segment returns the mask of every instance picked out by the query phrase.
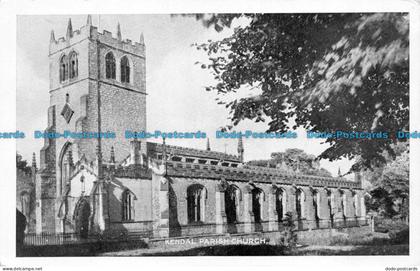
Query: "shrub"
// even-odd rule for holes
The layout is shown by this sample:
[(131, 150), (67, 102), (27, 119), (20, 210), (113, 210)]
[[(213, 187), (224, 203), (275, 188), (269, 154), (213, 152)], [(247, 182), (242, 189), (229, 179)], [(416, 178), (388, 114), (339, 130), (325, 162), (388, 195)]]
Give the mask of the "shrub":
[(375, 232), (389, 233), (393, 231), (394, 232), (399, 232), (408, 229), (408, 225), (402, 221), (401, 220), (397, 220), (381, 218), (376, 218), (375, 221)]
[(390, 231), (389, 234), (390, 239), (393, 244), (408, 244), (409, 242), (409, 228), (405, 228), (405, 229), (398, 231)]
[(297, 235), (295, 231), (295, 225), (293, 220), (293, 216), (291, 212), (287, 212), (285, 215), (285, 219), (283, 221), (283, 225), (284, 227), (281, 233), (280, 232), (279, 244), (287, 249), (292, 249), (296, 247), (297, 241)]

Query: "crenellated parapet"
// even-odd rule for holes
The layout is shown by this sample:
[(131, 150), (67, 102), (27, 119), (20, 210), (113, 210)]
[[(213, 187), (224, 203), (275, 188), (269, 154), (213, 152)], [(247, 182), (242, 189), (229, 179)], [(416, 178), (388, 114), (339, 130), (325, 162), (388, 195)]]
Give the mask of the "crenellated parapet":
[(69, 21), (67, 29), (67, 33), (65, 37), (59, 37), (57, 40), (53, 31), (51, 32), (50, 41), (49, 53), (54, 54), (83, 41), (87, 39), (97, 41), (106, 45), (125, 52), (141, 57), (145, 57), (145, 47), (143, 33), (140, 37), (139, 42), (136, 42), (129, 39), (122, 39), (120, 30), (120, 28), (114, 36), (112, 32), (103, 29), (102, 33), (98, 31), (98, 27), (92, 25), (92, 21), (89, 14), (86, 24), (79, 28), (80, 29), (73, 30), (71, 20)]
[(115, 48), (143, 58), (145, 57), (145, 45), (138, 42), (135, 42), (129, 39), (119, 40), (118, 37), (114, 37), (112, 33), (108, 31), (105, 30), (101, 33), (98, 32), (96, 27), (92, 27), (91, 36), (92, 39), (97, 39), (99, 42)]

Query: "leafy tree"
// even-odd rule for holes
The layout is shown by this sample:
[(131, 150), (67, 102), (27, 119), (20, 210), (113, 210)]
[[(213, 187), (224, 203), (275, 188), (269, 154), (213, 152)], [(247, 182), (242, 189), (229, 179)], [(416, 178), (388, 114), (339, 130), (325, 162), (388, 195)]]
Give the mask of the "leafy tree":
[(267, 160), (253, 160), (248, 162), (247, 165), (254, 166), (273, 167), (271, 168), (280, 167), (284, 167), (284, 169), (296, 171), (297, 170), (305, 174), (309, 174), (313, 175), (330, 177), (331, 173), (327, 170), (323, 168), (320, 168), (319, 162), (314, 155), (308, 154), (302, 150), (297, 148), (290, 148), (283, 152), (276, 152), (271, 154), (271, 159)]
[(279, 245), (283, 246), (288, 249), (290, 250), (296, 248), (297, 243), (297, 239), (296, 226), (293, 219), (293, 215), (292, 212), (287, 212), (283, 221), (283, 227), (280, 233), (280, 236), (278, 241)]
[(31, 168), (32, 167), (28, 166), (28, 162), (25, 160), (23, 160), (22, 156), (20, 154), (16, 153), (16, 165), (17, 169), (19, 169), (28, 174), (32, 173), (31, 172)]
[(373, 210), (385, 217), (398, 217), (404, 219), (408, 219), (409, 209), (409, 153), (407, 144), (398, 144), (395, 148), (395, 152), (397, 153), (397, 157), (395, 160), (388, 156), (389, 162), (384, 166), (378, 167), (371, 171), (366, 172), (365, 176), (371, 184), (370, 193), (372, 197), (367, 203), (368, 209)]
[[(353, 140), (330, 138), (325, 140), (330, 146), (318, 157), (333, 160), (343, 157), (351, 159), (358, 157), (353, 169), (367, 168), (387, 162), (383, 152), (395, 157), (392, 146), (398, 139), (392, 136), (397, 130), (409, 130), (409, 24), (408, 13), (377, 13), (373, 14), (353, 13), (338, 13), (334, 14), (225, 14), (195, 15), (208, 27), (214, 27), (216, 31), (221, 31), (225, 27), (231, 27), (235, 19), (241, 18), (241, 24), (235, 28), (232, 35), (224, 39), (195, 45), (197, 49), (206, 51), (210, 61), (201, 64), (202, 68), (208, 69), (213, 73), (216, 84), (205, 88), (209, 91), (215, 91), (219, 94), (218, 101), (230, 110), (231, 127), (248, 118), (257, 122), (268, 122), (268, 131), (284, 132), (299, 127), (315, 132), (327, 132), (339, 130), (350, 131), (389, 132), (391, 136), (387, 139), (361, 139)], [(229, 99), (231, 93), (239, 93), (251, 89), (256, 95), (242, 98)]]

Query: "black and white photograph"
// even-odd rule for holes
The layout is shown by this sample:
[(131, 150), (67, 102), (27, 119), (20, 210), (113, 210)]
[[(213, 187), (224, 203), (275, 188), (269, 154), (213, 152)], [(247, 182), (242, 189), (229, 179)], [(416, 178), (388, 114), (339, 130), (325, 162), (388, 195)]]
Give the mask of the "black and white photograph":
[[(156, 260), (169, 268), (170, 260), (200, 261), (207, 266), (237, 259), (256, 268), (258, 262), (274, 269), (287, 261), (289, 270), (296, 261), (296, 269), (341, 269), (340, 265), (355, 261), (353, 268), (394, 271), (417, 271), (420, 263), (414, 256), (418, 251), (418, 173), (420, 132), (418, 80), (419, 32), (419, 3), (413, 0), (398, 8), (389, 2), (382, 8), (352, 10), (350, 1), (343, 1), (348, 8), (281, 8), (285, 1), (266, 4), (277, 9), (244, 9), (232, 3), (222, 13), (214, 2), (214, 9), (153, 8), (142, 11), (140, 1), (131, 12), (111, 11), (115, 3), (102, 10), (75, 6), (68, 12), (55, 8), (27, 11), (38, 4), (34, 1), (23, 11), (12, 14), (14, 42), (1, 50), (2, 62), (13, 63), (15, 79), (4, 77), (5, 106), (0, 112), (7, 123), (1, 125), (0, 136), (7, 184), (2, 184), (8, 203), (1, 206), (2, 218), (9, 221), (1, 227), (3, 239), (0, 260), (1, 270), (52, 270), (72, 268), (94, 269), (92, 258), (105, 269), (131, 269), (148, 261), (144, 268), (152, 268)], [(325, 266), (312, 266), (315, 261), (323, 261)], [(7, 21), (1, 19), (0, 26), (7, 28)]]

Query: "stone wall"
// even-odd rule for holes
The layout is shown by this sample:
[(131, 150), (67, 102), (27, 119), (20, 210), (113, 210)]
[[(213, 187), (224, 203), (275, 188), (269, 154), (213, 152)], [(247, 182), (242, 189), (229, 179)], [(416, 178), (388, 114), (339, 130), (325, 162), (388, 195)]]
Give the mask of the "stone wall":
[[(345, 189), (303, 186), (284, 185), (253, 182), (239, 182), (199, 178), (166, 177), (170, 184), (169, 203), (170, 222), (169, 226), (173, 236), (184, 236), (189, 235), (232, 232), (231, 233), (262, 231), (260, 232), (276, 231), (280, 230), (286, 213), (290, 212), (298, 230), (309, 230), (334, 227), (351, 227), (363, 224), (365, 218), (361, 216), (361, 200), (353, 195), (361, 193)], [(199, 223), (189, 223), (188, 218), (188, 188), (197, 184), (203, 186), (206, 191), (204, 216)], [(225, 205), (226, 189), (230, 184), (239, 189), (239, 198), (236, 207), (236, 223), (228, 224), (226, 218), (226, 209)], [(258, 223), (254, 209), (254, 203), (253, 193), (256, 190), (260, 191), (260, 220)], [(280, 219), (276, 207), (281, 201), (277, 198), (279, 189), (284, 192), (285, 200), (280, 203), (284, 206)], [(296, 198), (297, 191), (301, 191), (301, 201), (297, 203)], [(333, 194), (331, 208), (328, 202), (329, 193)], [(299, 204), (302, 211), (299, 219), (296, 209)], [(343, 212), (342, 204), (347, 209)], [(332, 221), (330, 214), (334, 217)], [(341, 203), (344, 198), (345, 202)]]
[(46, 232), (53, 233), (56, 231), (56, 213), (55, 213), (57, 197), (56, 196), (56, 184), (55, 175), (51, 174), (40, 173), (36, 175), (36, 212), (36, 233)]

